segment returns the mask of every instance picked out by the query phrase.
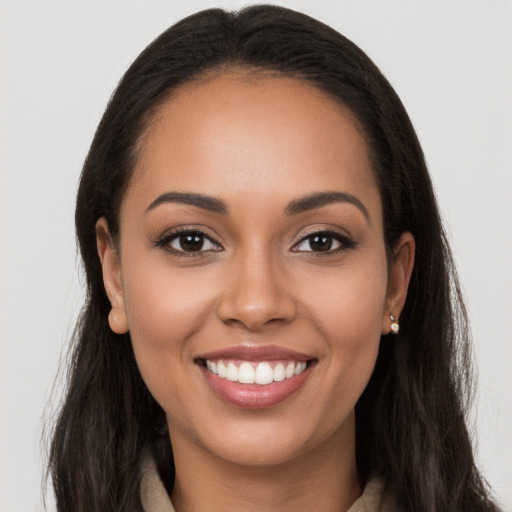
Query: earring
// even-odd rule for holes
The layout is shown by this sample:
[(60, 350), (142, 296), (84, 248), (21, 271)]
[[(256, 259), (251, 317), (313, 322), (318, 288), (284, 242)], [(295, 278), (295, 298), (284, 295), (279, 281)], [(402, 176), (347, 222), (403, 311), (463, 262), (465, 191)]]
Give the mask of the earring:
[(391, 325), (391, 330), (393, 334), (398, 334), (399, 330), (399, 323), (398, 318), (391, 314), (390, 313)]

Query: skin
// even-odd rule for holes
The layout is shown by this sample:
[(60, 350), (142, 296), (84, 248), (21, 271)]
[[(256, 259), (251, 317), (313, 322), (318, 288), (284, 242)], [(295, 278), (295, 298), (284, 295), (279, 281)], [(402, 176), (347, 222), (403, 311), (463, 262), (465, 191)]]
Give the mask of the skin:
[[(116, 333), (130, 332), (139, 369), (151, 393), (166, 412), (176, 465), (176, 482), (171, 498), (177, 511), (256, 510), (347, 510), (363, 491), (355, 465), (355, 406), (373, 371), (381, 335), (390, 333), (390, 314), (400, 317), (414, 260), (414, 238), (405, 232), (388, 262), (384, 243), (381, 201), (369, 159), (367, 145), (350, 112), (333, 99), (307, 83), (292, 78), (251, 75), (235, 69), (184, 85), (172, 94), (149, 125), (141, 141), (139, 160), (121, 205), (119, 244), (111, 243), (105, 218), (97, 222), (98, 248), (103, 267), (105, 286), (112, 305), (109, 323)], [(241, 409), (223, 401), (211, 389), (194, 359), (200, 354), (241, 344), (262, 345), (271, 344), (308, 354), (317, 361), (303, 386), (279, 405), (256, 410)], [(181, 248), (177, 239), (170, 246), (154, 246), (162, 236), (180, 225), (201, 230), (214, 241), (204, 251), (181, 257), (171, 248)], [(229, 214), (214, 213), (188, 204), (164, 203), (145, 211), (156, 198), (169, 191), (200, 193), (223, 200), (229, 209)], [(284, 213), (290, 202), (314, 193), (340, 191), (358, 198), (368, 215), (351, 202), (335, 202), (292, 215)], [(328, 228), (351, 238), (352, 245), (334, 241), (332, 251), (314, 252), (307, 236)]]

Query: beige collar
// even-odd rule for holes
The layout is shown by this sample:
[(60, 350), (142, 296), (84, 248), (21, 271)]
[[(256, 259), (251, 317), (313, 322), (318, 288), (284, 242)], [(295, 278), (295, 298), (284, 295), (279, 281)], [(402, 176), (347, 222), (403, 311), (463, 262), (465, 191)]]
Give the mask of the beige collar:
[[(143, 466), (141, 486), (141, 500), (144, 512), (175, 512), (169, 497), (160, 479), (154, 462), (152, 458), (147, 458)], [(363, 493), (356, 501), (347, 512), (391, 512), (395, 510), (392, 498), (390, 494), (385, 488), (383, 480), (378, 478), (371, 478), (365, 486)]]

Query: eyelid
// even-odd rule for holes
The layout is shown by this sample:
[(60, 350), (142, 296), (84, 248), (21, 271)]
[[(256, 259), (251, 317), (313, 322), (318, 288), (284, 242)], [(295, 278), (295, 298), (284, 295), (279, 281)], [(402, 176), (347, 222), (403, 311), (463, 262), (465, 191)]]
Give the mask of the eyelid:
[[(154, 247), (162, 248), (175, 255), (190, 257), (205, 256), (205, 253), (218, 252), (224, 250), (223, 246), (211, 235), (206, 232), (203, 228), (192, 226), (182, 226), (170, 229), (165, 232), (153, 243)], [(170, 242), (185, 234), (198, 234), (202, 236), (220, 249), (213, 249), (187, 252), (189, 251), (181, 251), (170, 246)]]
[[(340, 228), (328, 227), (323, 228), (319, 227), (312, 229), (308, 232), (301, 234), (300, 239), (294, 243), (291, 249), (292, 252), (296, 252), (313, 253), (317, 256), (330, 255), (345, 251), (353, 248), (356, 246), (356, 242), (350, 234)], [(325, 251), (305, 251), (293, 250), (299, 245), (304, 242), (309, 238), (316, 235), (319, 235), (324, 234), (331, 236), (342, 245), (338, 248)]]
[[(153, 246), (164, 249), (176, 256), (195, 257), (205, 256), (210, 253), (225, 251), (221, 243), (217, 241), (217, 237), (210, 235), (203, 226), (184, 225), (167, 230), (157, 240), (153, 242)], [(336, 254), (356, 247), (357, 243), (351, 235), (346, 231), (340, 228), (332, 226), (321, 227), (317, 226), (301, 234), (299, 239), (293, 245), (290, 250), (293, 252), (304, 253), (312, 253), (316, 256), (326, 256)], [(184, 234), (199, 234), (219, 248), (195, 251), (184, 251), (170, 247), (170, 242)], [(296, 247), (311, 237), (320, 234), (325, 234), (330, 236), (340, 243), (340, 247), (323, 251), (315, 251), (295, 250)]]

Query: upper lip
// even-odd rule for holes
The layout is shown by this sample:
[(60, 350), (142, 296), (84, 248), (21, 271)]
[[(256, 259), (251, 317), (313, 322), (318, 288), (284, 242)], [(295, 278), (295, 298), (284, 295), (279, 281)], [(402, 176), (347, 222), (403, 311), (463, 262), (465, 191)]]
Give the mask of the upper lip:
[(238, 345), (198, 355), (196, 359), (208, 360), (227, 359), (238, 359), (248, 361), (267, 361), (278, 360), (307, 361), (314, 359), (312, 356), (285, 348), (273, 345), (258, 346), (246, 345)]

